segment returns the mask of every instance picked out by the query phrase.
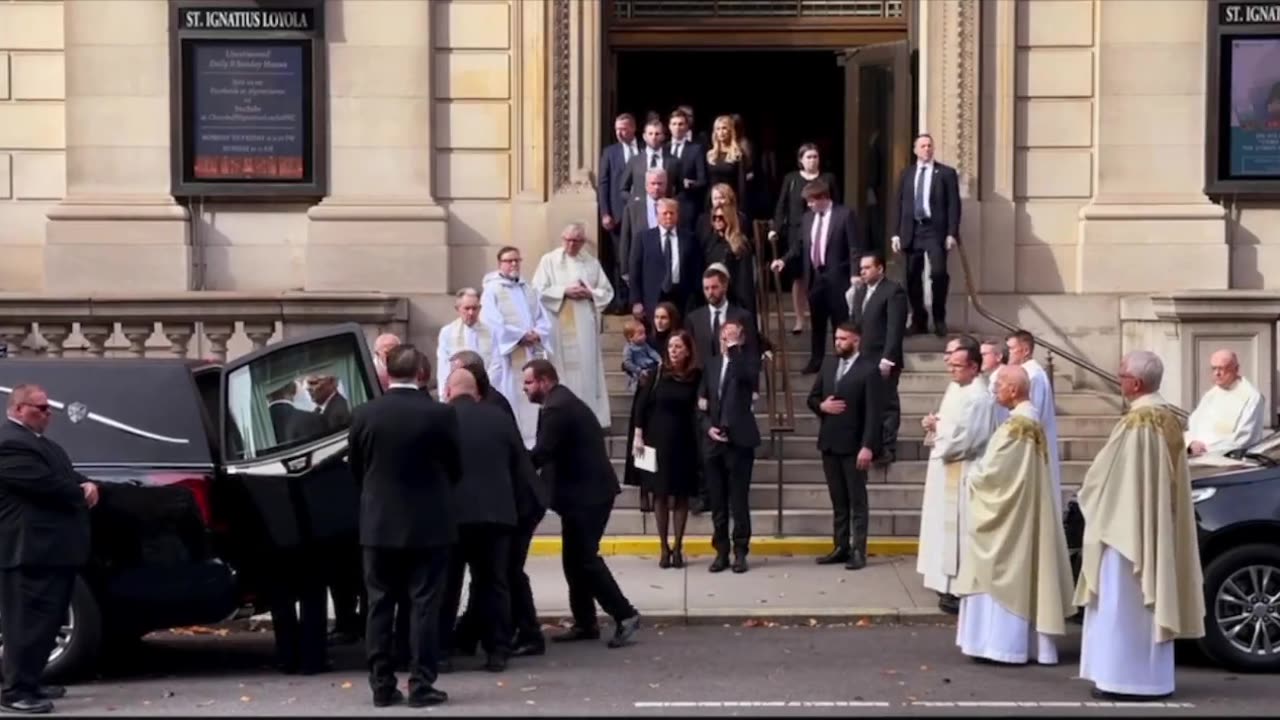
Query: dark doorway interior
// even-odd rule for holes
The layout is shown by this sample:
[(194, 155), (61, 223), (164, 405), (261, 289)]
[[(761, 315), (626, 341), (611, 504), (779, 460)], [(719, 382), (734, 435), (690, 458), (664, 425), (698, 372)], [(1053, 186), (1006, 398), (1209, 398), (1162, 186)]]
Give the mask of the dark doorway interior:
[[(630, 111), (642, 125), (649, 112), (657, 112), (664, 118), (681, 103), (693, 106), (697, 133), (709, 133), (716, 116), (737, 113), (743, 116), (747, 134), (754, 151), (757, 177), (751, 205), (752, 216), (763, 219), (771, 216), (784, 175), (797, 168), (796, 149), (805, 141), (818, 144), (824, 170), (834, 173), (844, 189), (845, 75), (834, 51), (805, 51), (638, 50), (618, 52), (615, 91), (617, 105), (612, 115)], [(612, 142), (612, 116), (605, 123), (607, 144)]]

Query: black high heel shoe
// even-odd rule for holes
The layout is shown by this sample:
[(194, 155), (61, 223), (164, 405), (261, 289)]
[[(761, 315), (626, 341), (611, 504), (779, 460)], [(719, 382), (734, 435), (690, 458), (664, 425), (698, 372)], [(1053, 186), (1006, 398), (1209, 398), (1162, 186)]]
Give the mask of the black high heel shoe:
[(685, 561), (683, 556), (682, 549), (675, 549), (673, 552), (671, 562), (671, 567), (676, 568), (685, 568)]
[(672, 565), (672, 552), (668, 549), (663, 549), (660, 554), (659, 567), (662, 569), (669, 569)]

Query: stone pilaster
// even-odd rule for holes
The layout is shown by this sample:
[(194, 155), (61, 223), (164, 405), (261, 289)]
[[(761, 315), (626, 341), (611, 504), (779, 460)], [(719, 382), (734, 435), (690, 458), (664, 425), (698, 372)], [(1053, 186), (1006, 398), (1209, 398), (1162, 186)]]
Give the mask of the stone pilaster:
[(551, 118), (551, 196), (547, 214), (548, 248), (553, 244), (563, 226), (573, 221), (582, 221), (593, 239), (597, 230), (594, 183), (599, 159), (601, 136), (600, 104), (602, 56), (602, 13), (607, 11), (605, 4), (596, 0), (551, 0)]
[(439, 293), (448, 290), (447, 212), (434, 199), (432, 156), (433, 16), (432, 3), (389, 0), (328, 0), (326, 12), (330, 86), (330, 197), (310, 209), (305, 258), (305, 289), (310, 290), (360, 290), (373, 288), (392, 293)]
[(1148, 0), (1099, 0), (1098, 7), (1096, 158), (1092, 201), (1082, 209), (1077, 286), (1081, 292), (1140, 292), (1167, 289), (1211, 289), (1227, 287), (1229, 271), (1223, 209), (1203, 196), (1205, 24), (1207, 13), (1204, 0), (1165, 3), (1154, 13)]
[(136, 292), (186, 291), (191, 285), (191, 254), (187, 211), (170, 197), (168, 3), (151, 0), (66, 0), (64, 7), (66, 82), (67, 198), (48, 212), (45, 253), (45, 291), (67, 293), (99, 289), (107, 277), (130, 277), (129, 288)]
[(980, 212), (982, 233), (979, 246), (974, 250), (980, 270), (977, 282), (981, 292), (1007, 293), (1016, 291), (1016, 261), (1017, 219), (1015, 201), (1015, 152), (1017, 36), (1017, 15), (1021, 2), (997, 2), (983, 5), (981, 59), (981, 103), (982, 111), (979, 188), (981, 197)]

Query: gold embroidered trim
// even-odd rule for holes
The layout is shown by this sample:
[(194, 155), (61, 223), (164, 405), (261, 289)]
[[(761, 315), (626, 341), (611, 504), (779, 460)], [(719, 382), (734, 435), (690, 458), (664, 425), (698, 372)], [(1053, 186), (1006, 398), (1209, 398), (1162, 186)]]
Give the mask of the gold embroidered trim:
[(1036, 452), (1043, 461), (1048, 462), (1048, 448), (1046, 436), (1041, 425), (1033, 419), (1021, 416), (1012, 416), (1006, 422), (1008, 428), (1007, 432), (1010, 438), (1015, 441), (1029, 441), (1034, 445)]

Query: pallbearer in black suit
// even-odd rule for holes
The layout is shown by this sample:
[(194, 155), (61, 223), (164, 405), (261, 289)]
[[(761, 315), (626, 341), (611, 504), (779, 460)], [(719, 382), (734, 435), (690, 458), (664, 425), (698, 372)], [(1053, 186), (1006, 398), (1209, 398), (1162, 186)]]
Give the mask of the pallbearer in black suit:
[(706, 147), (695, 141), (692, 134), (691, 119), (684, 111), (677, 109), (671, 113), (668, 122), (671, 137), (666, 147), (669, 154), (676, 159), (679, 168), (680, 186), (674, 189), (675, 197), (680, 204), (682, 215), (690, 227), (696, 227), (699, 214), (705, 206), (708, 186), (708, 172), (706, 160)]
[(668, 197), (675, 197), (677, 191), (684, 186), (681, 171), (681, 161), (672, 155), (666, 143), (666, 131), (660, 118), (655, 116), (646, 122), (643, 134), (644, 146), (628, 163), (622, 182), (622, 189), (629, 202), (643, 193), (646, 171), (660, 168), (666, 170), (668, 177)]
[(615, 622), (615, 632), (608, 645), (611, 649), (630, 644), (640, 625), (640, 615), (622, 592), (599, 552), (599, 545), (620, 488), (606, 447), (604, 432), (590, 407), (560, 383), (555, 368), (549, 361), (539, 359), (528, 362), (523, 369), (523, 389), (531, 402), (541, 405), (536, 444), (531, 453), (534, 465), (541, 470), (543, 481), (549, 489), (550, 507), (561, 517), (562, 559), (574, 625), (569, 631), (553, 638), (556, 643), (598, 639), (600, 635), (596, 611), (596, 602)]
[(896, 442), (900, 421), (900, 402), (897, 388), (904, 364), (903, 341), (906, 319), (907, 299), (900, 285), (885, 276), (886, 271), (883, 259), (877, 253), (864, 253), (858, 260), (859, 284), (851, 297), (851, 316), (861, 332), (860, 351), (878, 364), (880, 373), (885, 382), (885, 406), (881, 452), (877, 459), (878, 464), (892, 462), (896, 456)]
[(355, 409), (349, 434), (351, 469), (361, 490), (360, 529), (368, 602), (366, 641), (374, 706), (385, 707), (405, 700), (397, 688), (393, 662), (393, 630), (396, 601), (407, 597), (410, 609), (410, 706), (419, 707), (446, 702), (448, 695), (436, 689), (439, 615), (448, 564), (448, 549), (458, 539), (451, 508), (453, 488), (461, 479), (458, 420), (455, 409), (435, 401), (419, 387), (430, 379), (429, 363), (414, 346), (405, 344), (388, 352), (387, 371), (390, 381), (387, 393)]
[(934, 160), (934, 144), (931, 135), (923, 134), (915, 138), (914, 149), (917, 162), (905, 171), (900, 179), (897, 197), (897, 208), (890, 221), (894, 223), (891, 240), (892, 251), (907, 255), (907, 291), (910, 299), (913, 331), (920, 334), (926, 332), (928, 316), (924, 306), (923, 281), (925, 258), (929, 261), (934, 327), (935, 334), (940, 337), (947, 335), (946, 306), (949, 283), (946, 254), (957, 244), (961, 217), (961, 204), (958, 189), (958, 176), (955, 169)]
[(65, 688), (39, 684), (70, 603), (77, 570), (88, 561), (90, 549), (89, 509), (98, 502), (98, 486), (74, 470), (70, 459), (62, 448), (44, 436), (51, 418), (49, 397), (41, 387), (21, 384), (10, 391), (6, 419), (0, 426), (0, 630), (3, 636), (3, 688), (0, 692), (0, 711), (20, 713), (49, 713), (53, 708), (52, 700), (65, 696)]
[(476, 378), (464, 368), (450, 372), (442, 395), (457, 413), (462, 465), (462, 480), (454, 489), (453, 508), (459, 539), (451, 553), (447, 588), (440, 616), (441, 647), (452, 647), (453, 629), (462, 589), (465, 569), (470, 571), (472, 588), (479, 614), (476, 620), (487, 655), (485, 670), (501, 673), (506, 667), (512, 638), (510, 597), (507, 570), (513, 532), (518, 518), (517, 484), (530, 485), (534, 470), (515, 424), (500, 409), (481, 401)]
[(852, 278), (852, 259), (865, 250), (854, 212), (849, 208), (834, 204), (827, 184), (820, 179), (806, 184), (803, 194), (809, 208), (801, 223), (801, 242), (789, 247), (786, 256), (770, 263), (776, 273), (798, 260), (801, 268), (801, 279), (808, 291), (811, 327), (811, 353), (803, 372), (809, 375), (818, 371), (835, 326), (847, 319), (848, 306), (845, 297)]
[(826, 358), (807, 398), (808, 408), (821, 419), (817, 445), (822, 455), (822, 464), (834, 512), (833, 534), (834, 548), (831, 553), (817, 560), (818, 564), (846, 563), (846, 568), (856, 570), (865, 567), (869, 517), (867, 486), (867, 471), (878, 452), (882, 436), (885, 391), (875, 358), (862, 356), (859, 352), (860, 332), (854, 324), (844, 323), (837, 327), (834, 342), (834, 357)]
[(759, 370), (759, 355), (746, 348), (744, 327), (739, 321), (727, 320), (721, 328), (719, 353), (704, 363), (702, 397), (705, 401), (705, 409), (701, 416), (704, 437), (705, 471), (712, 509), (713, 527), (712, 544), (718, 554), (708, 570), (719, 573), (729, 567), (730, 523), (732, 518), (733, 573), (746, 573), (751, 531), (749, 496), (755, 451), (761, 440), (752, 406), (754, 389)]

